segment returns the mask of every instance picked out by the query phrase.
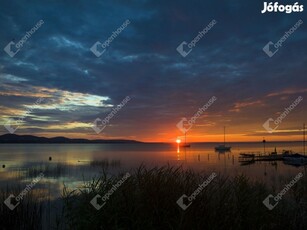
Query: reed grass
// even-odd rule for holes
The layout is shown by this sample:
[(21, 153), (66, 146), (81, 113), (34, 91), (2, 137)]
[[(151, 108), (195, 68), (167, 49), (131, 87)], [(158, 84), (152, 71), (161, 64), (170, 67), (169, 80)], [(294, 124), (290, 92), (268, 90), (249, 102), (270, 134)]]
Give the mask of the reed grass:
[(15, 209), (11, 210), (4, 204), (4, 200), (8, 198), (10, 194), (18, 195), (22, 190), (22, 188), (13, 188), (0, 189), (0, 211), (1, 215), (0, 222), (1, 229), (14, 230), (36, 230), (42, 229), (42, 223), (43, 203), (37, 199), (38, 196), (31, 191), (24, 196), (20, 203)]
[(261, 202), (270, 194), (275, 194), (262, 183), (251, 181), (246, 177), (242, 175), (231, 178), (219, 176), (212, 181), (196, 198), (188, 209), (184, 212), (175, 201), (184, 194), (189, 195), (209, 176), (179, 167), (175, 168), (170, 166), (148, 169), (142, 166), (133, 172), (131, 177), (115, 192), (101, 209), (97, 210), (90, 204), (90, 200), (97, 194), (105, 195), (122, 177), (122, 175), (109, 178), (104, 174), (98, 178), (94, 178), (90, 183), (86, 183), (83, 189), (70, 191), (65, 189), (63, 195), (66, 226), (76, 229), (237, 229), (258, 229), (306, 229), (307, 223), (307, 209), (306, 204), (307, 192), (307, 185), (306, 180), (299, 181), (285, 196), (281, 202), (270, 212)]
[[(180, 208), (176, 202), (183, 194), (190, 195), (208, 178), (209, 174), (196, 172), (178, 167), (167, 166), (163, 167), (148, 168), (142, 165), (129, 174), (131, 175), (111, 196), (100, 210), (96, 210), (89, 202), (98, 194), (104, 195), (122, 178), (124, 174), (113, 176), (109, 174), (104, 169), (101, 175), (94, 177), (90, 182), (84, 182), (83, 188), (71, 190), (64, 186), (62, 197), (49, 205), (49, 207), (58, 207), (51, 210), (54, 217), (49, 225), (50, 229), (72, 229), (76, 230), (91, 229), (176, 229), (182, 230), (187, 229), (204, 229), (215, 230), (223, 229), (234, 230), (285, 229), (306, 230), (307, 222), (307, 181), (304, 177), (293, 186), (274, 209), (270, 211), (261, 202), (270, 194), (276, 195), (279, 191), (273, 188), (269, 188), (261, 182), (254, 181), (243, 175), (232, 177), (218, 175), (196, 198), (185, 211)], [(18, 194), (23, 188), (8, 188), (0, 190), (0, 210), (1, 214), (0, 223), (1, 229), (42, 229), (43, 223), (44, 203), (38, 199), (38, 194), (31, 191), (25, 196), (20, 205), (12, 211), (7, 208), (3, 202), (10, 194)], [(30, 175), (34, 176), (38, 172), (34, 171)]]

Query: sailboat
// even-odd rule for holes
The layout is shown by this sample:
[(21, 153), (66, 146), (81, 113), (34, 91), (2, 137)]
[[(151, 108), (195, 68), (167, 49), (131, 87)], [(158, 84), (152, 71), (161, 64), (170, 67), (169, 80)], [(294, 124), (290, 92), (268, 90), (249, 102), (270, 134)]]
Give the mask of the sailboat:
[(215, 147), (215, 150), (219, 152), (224, 152), (232, 150), (231, 149), (231, 147), (230, 146), (226, 146), (225, 137), (225, 125), (224, 127), (224, 144), (222, 145), (218, 145), (220, 146)]
[(186, 143), (186, 131), (185, 134), (185, 140), (184, 144), (180, 145), (182, 147), (190, 147), (191, 145)]
[(303, 126), (303, 147), (304, 155), (298, 153), (292, 154), (284, 154), (283, 159), (286, 163), (296, 165), (303, 165), (307, 164), (307, 156), (305, 156), (305, 123)]

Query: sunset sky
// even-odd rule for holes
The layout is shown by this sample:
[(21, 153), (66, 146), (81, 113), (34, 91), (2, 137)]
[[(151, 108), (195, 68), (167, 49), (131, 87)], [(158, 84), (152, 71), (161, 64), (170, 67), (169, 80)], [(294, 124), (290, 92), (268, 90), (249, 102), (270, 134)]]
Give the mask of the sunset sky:
[[(0, 74), (0, 134), (8, 133), (4, 126), (11, 119), (16, 119), (31, 109), (15, 134), (23, 135), (28, 134), (47, 137), (62, 136), (73, 138), (101, 139), (120, 138), (144, 141), (152, 141), (173, 142), (184, 134), (175, 126), (184, 117), (189, 119), (214, 96), (218, 99), (198, 118), (192, 128), (187, 132), (188, 141), (223, 141), (223, 126), (227, 126), (227, 141), (262, 141), (263, 136), (269, 141), (302, 140), (302, 125), (307, 122), (307, 45), (306, 14), (262, 13), (263, 2), (237, 1), (146, 1), (102, 1), (94, 3), (90, 1), (75, 1), (59, 3), (33, 1), (29, 2), (13, 0), (1, 1), (0, 22), (1, 35)], [(283, 44), (274, 56), (268, 57), (262, 49), (269, 41), (276, 42), (300, 19), (304, 22)], [(217, 21), (216, 25), (203, 37), (186, 57), (181, 56), (175, 48), (184, 41), (191, 42), (213, 19)], [(264, 129), (263, 123), (270, 118), (275, 119), (300, 96), (304, 99), (284, 119), (274, 133), (270, 134)], [(92, 123), (97, 118), (103, 119), (128, 95), (131, 99), (110, 121), (106, 128), (98, 135), (92, 128)], [(10, 57), (3, 49), (11, 41), (18, 42), (41, 19), (45, 23), (27, 40), (15, 57)], [(100, 57), (96, 57), (90, 49), (96, 41), (104, 42), (127, 20), (131, 21), (129, 25), (113, 40)], [(34, 105), (39, 98), (44, 98), (42, 102)]]

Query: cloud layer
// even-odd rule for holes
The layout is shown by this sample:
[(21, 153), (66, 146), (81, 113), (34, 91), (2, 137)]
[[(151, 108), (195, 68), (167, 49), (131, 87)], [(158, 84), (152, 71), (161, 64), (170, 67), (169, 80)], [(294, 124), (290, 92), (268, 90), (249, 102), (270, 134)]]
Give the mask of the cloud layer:
[[(227, 125), (230, 135), (230, 140), (259, 140), (259, 136), (268, 135), (261, 125), (270, 117), (275, 118), (299, 96), (307, 97), (306, 63), (307, 35), (305, 23), (287, 39), (275, 55), (270, 58), (261, 50), (269, 41), (276, 42), (300, 19), (307, 23), (306, 13), (285, 14), (281, 13), (273, 13), (261, 14), (263, 2), (231, 1), (136, 1), (75, 1), (74, 4), (62, 2), (44, 2), (10, 1), (6, 0), (1, 3), (0, 18), (1, 44), (3, 48), (11, 41), (18, 42), (38, 21), (43, 20), (44, 24), (28, 39), (18, 53), (12, 58), (3, 50), (0, 55), (0, 88), (1, 123), (5, 123), (10, 118), (17, 118), (41, 97), (46, 99), (25, 119), (17, 134), (32, 134), (50, 136), (62, 135), (72, 137), (101, 138), (123, 138), (150, 141), (169, 141), (183, 134), (175, 127), (182, 117), (190, 117), (214, 95), (219, 99), (197, 121), (195, 125), (190, 131), (190, 140), (219, 141), (223, 126)], [(306, 119), (307, 106), (304, 100), (280, 125), (279, 130), (290, 130), (292, 139), (299, 139), (300, 131), (296, 132)], [(111, 121), (99, 136), (92, 130), (91, 124), (97, 117), (102, 118), (106, 117), (113, 107), (119, 104), (128, 95), (132, 100)], [(190, 42), (213, 18), (217, 21), (216, 25), (202, 38), (185, 59), (175, 50), (182, 41)], [(102, 43), (112, 35), (128, 18), (131, 22), (111, 43), (104, 53), (98, 58), (89, 50), (97, 40)], [(270, 135), (272, 139), (286, 139), (281, 131)], [(6, 133), (7, 129), (1, 128), (2, 133)]]

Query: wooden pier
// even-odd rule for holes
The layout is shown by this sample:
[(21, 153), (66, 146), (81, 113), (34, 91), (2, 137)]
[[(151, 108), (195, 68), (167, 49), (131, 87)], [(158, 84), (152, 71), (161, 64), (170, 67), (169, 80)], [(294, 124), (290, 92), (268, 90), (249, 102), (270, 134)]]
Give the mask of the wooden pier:
[(264, 161), (278, 161), (283, 160), (283, 154), (265, 154), (257, 153), (259, 154), (253, 153), (241, 153), (239, 158), (239, 162), (247, 162)]

